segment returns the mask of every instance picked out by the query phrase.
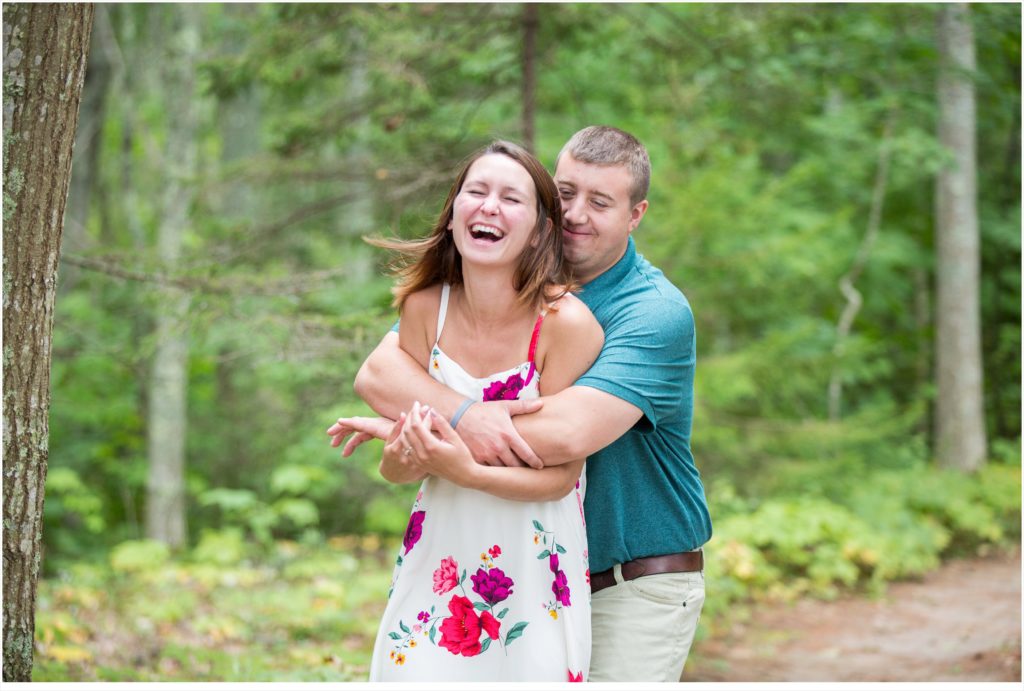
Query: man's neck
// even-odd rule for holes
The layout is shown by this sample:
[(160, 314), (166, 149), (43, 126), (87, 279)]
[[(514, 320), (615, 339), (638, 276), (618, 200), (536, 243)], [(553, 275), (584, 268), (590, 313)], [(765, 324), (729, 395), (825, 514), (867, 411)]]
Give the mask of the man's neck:
[(603, 266), (603, 268), (596, 269), (584, 276), (577, 276), (577, 280), (582, 287), (595, 280), (619, 263), (626, 254), (629, 246), (628, 239), (627, 243), (623, 245), (621, 252), (617, 254), (615, 259)]

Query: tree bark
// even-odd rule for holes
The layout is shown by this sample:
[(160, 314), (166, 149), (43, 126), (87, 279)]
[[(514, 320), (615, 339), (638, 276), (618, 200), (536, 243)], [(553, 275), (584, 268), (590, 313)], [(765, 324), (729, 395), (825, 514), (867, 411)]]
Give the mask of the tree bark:
[(538, 5), (534, 3), (526, 3), (523, 9), (523, 46), (522, 69), (523, 76), (522, 113), (523, 144), (528, 151), (535, 152), (535, 134), (536, 50), (536, 39), (539, 22), (539, 13)]
[(976, 68), (974, 41), (968, 6), (960, 3), (941, 6), (938, 30), (940, 69), (938, 82), (939, 140), (952, 153), (953, 162), (938, 174), (936, 193), (937, 215), (937, 279), (936, 358), (937, 382), (935, 458), (941, 467), (973, 472), (984, 465), (986, 453), (986, 436), (983, 407), (983, 383), (980, 329), (980, 246), (977, 207), (976, 140), (976, 119), (973, 77)]
[(91, 4), (4, 4), (3, 11), (4, 56), (3, 61), (3, 379), (3, 681), (32, 681), (35, 600), (41, 560), (42, 519), (48, 455), (52, 329), (63, 216), (68, 194), (73, 147), (86, 66), (94, 8)]
[[(189, 293), (175, 289), (168, 289), (156, 320), (157, 341), (150, 379), (147, 434), (149, 466), (146, 509), (146, 536), (175, 548), (186, 543), (185, 486), (185, 449), (187, 409), (186, 403), (188, 350), (186, 320), (189, 303)], [(178, 265), (194, 199), (198, 151), (198, 100), (195, 93), (195, 74), (200, 45), (199, 5), (177, 5), (164, 9), (178, 15), (178, 30), (173, 35), (173, 46), (164, 63), (165, 71), (161, 83), (168, 97), (165, 102), (168, 131), (164, 160), (167, 176), (163, 197), (161, 220), (157, 233), (158, 256), (165, 270), (171, 272)]]

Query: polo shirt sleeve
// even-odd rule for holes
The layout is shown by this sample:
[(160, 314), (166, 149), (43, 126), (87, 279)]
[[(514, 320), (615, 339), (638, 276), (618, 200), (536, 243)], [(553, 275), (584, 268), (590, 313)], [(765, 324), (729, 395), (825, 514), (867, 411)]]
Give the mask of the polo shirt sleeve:
[(598, 389), (633, 404), (644, 413), (637, 425), (640, 431), (653, 431), (661, 420), (692, 400), (695, 359), (695, 330), (692, 312), (688, 304), (662, 299), (632, 305), (622, 310), (605, 329), (605, 344), (596, 362), (575, 384)]

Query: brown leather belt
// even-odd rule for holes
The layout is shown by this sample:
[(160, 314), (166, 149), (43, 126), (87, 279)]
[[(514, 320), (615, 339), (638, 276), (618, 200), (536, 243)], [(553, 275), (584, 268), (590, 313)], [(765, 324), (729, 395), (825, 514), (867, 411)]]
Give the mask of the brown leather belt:
[[(703, 550), (694, 551), (643, 558), (627, 562), (621, 565), (622, 578), (626, 581), (649, 575), (668, 573), (679, 573), (699, 571), (704, 570)], [(590, 575), (591, 594), (616, 584), (612, 568), (595, 574)]]

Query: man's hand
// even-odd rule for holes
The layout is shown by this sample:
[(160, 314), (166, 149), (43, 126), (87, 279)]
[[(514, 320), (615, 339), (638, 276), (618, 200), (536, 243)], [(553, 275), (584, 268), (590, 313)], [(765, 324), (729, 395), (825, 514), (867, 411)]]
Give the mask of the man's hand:
[(476, 403), (468, 408), (459, 422), (457, 432), (478, 463), (486, 465), (516, 467), (528, 466), (538, 469), (544, 467), (543, 462), (521, 436), (511, 421), (512, 416), (537, 412), (543, 405), (542, 399), (525, 399), (527, 400), (497, 401)]

